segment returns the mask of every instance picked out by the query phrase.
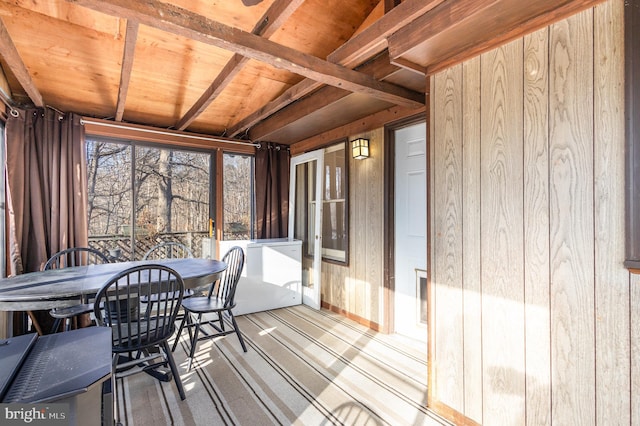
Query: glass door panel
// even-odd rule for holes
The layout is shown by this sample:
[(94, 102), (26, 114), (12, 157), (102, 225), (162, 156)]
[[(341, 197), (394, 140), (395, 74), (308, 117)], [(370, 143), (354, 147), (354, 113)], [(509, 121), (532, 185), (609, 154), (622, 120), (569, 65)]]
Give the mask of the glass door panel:
[(296, 157), (291, 160), (290, 206), (289, 225), (289, 235), (296, 239), (301, 240), (303, 253), (302, 260), (302, 303), (316, 309), (320, 309), (321, 289), (320, 279), (321, 275), (321, 267), (322, 203), (316, 201), (321, 199), (322, 193), (322, 184), (323, 154), (321, 150)]

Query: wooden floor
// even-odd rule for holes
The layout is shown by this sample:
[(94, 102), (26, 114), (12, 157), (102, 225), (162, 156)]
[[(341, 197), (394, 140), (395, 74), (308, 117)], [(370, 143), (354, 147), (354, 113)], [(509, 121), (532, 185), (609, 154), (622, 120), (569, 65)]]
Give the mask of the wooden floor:
[(186, 342), (184, 335), (174, 354), (180, 370), (187, 397), (185, 401), (180, 400), (174, 383), (160, 382), (145, 374), (131, 376), (119, 384), (121, 420), (126, 425), (159, 425), (164, 424), (187, 425), (293, 425), (345, 424), (352, 425), (442, 425), (447, 423), (426, 409), (427, 387), (426, 354), (421, 345), (395, 335), (380, 334), (327, 310), (315, 311), (303, 305), (241, 316), (238, 320), (249, 351), (244, 353), (235, 334), (215, 341), (200, 342), (192, 371), (187, 371)]

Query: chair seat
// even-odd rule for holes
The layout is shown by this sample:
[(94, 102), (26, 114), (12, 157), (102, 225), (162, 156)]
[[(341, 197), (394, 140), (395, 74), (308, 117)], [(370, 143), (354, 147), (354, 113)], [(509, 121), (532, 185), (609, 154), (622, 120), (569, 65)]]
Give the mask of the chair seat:
[(221, 299), (212, 297), (211, 298), (205, 297), (192, 297), (188, 299), (183, 299), (182, 303), (182, 307), (187, 310), (193, 313), (207, 313), (225, 310), (235, 307), (235, 303), (233, 306), (224, 306), (225, 301)]
[[(99, 264), (110, 263), (109, 258), (103, 253), (96, 249), (88, 247), (73, 247), (59, 251), (50, 257), (44, 266), (43, 270), (59, 269), (61, 268)], [(80, 303), (86, 301), (84, 298), (78, 301), (78, 305), (62, 308), (55, 308), (49, 311), (50, 316), (55, 319), (51, 333), (55, 333), (59, 331), (61, 322), (66, 323), (64, 330), (67, 331), (71, 329), (72, 320), (81, 315), (93, 312), (94, 308), (93, 304)]]
[(55, 318), (64, 319), (74, 317), (81, 314), (93, 312), (94, 308), (94, 304), (79, 304), (73, 306), (62, 308), (56, 308), (52, 309), (49, 313), (51, 317)]

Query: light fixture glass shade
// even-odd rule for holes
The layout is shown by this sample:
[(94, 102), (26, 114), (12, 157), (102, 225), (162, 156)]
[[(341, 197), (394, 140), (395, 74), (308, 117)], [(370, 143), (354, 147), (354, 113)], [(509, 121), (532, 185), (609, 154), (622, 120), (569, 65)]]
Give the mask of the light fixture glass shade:
[(369, 154), (369, 139), (359, 138), (352, 141), (352, 157), (355, 159), (363, 159), (368, 158)]

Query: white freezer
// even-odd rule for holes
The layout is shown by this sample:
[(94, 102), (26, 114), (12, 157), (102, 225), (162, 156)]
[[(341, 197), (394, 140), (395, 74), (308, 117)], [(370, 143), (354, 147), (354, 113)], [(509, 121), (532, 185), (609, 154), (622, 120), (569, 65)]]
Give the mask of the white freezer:
[(220, 241), (220, 259), (229, 248), (236, 245), (242, 247), (245, 252), (245, 264), (242, 275), (236, 291), (234, 315), (239, 315), (295, 305), (302, 303), (302, 271), (301, 267), (302, 245), (301, 240), (283, 239), (265, 239), (261, 240)]

